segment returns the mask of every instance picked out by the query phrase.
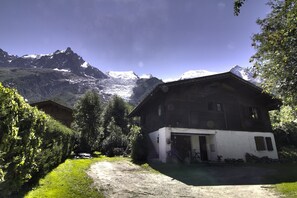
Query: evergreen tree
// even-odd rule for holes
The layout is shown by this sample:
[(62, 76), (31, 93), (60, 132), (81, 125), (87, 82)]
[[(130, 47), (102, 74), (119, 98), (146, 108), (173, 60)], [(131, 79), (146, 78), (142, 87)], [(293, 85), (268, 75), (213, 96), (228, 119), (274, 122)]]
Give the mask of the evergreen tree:
[(128, 140), (126, 135), (123, 134), (121, 128), (115, 123), (115, 119), (112, 117), (110, 122), (107, 128), (107, 131), (109, 135), (103, 140), (102, 145), (102, 150), (107, 156), (122, 155), (126, 149), (128, 144)]
[(80, 134), (79, 146), (78, 150), (81, 152), (91, 152), (98, 149), (103, 131), (102, 124), (101, 120), (102, 106), (99, 95), (96, 91), (92, 90), (85, 93), (85, 94), (78, 102), (75, 107), (74, 114), (74, 127)]
[(114, 96), (112, 100), (109, 102), (104, 111), (103, 116), (103, 126), (105, 130), (105, 136), (108, 136), (109, 134), (107, 128), (113, 118), (116, 125), (122, 129), (123, 134), (127, 135), (129, 132), (129, 121), (128, 116), (129, 108), (127, 103), (121, 98), (117, 96)]

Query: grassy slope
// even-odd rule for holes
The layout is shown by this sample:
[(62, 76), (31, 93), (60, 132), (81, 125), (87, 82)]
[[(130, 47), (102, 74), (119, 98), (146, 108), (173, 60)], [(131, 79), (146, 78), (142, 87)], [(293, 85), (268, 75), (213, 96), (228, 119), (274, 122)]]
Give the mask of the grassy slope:
[(46, 176), (45, 178), (40, 180), (39, 185), (37, 188), (29, 192), (25, 197), (28, 198), (41, 198), (39, 197), (48, 198), (58, 197), (69, 198), (75, 197), (77, 198), (84, 197), (93, 198), (103, 197), (103, 194), (97, 191), (95, 188), (91, 187), (92, 183), (93, 183), (92, 179), (87, 176), (86, 171), (90, 166), (93, 163), (100, 161), (106, 160), (111, 161), (123, 159), (124, 158), (115, 158), (99, 157), (101, 158), (85, 159), (69, 159), (64, 163), (60, 165)]

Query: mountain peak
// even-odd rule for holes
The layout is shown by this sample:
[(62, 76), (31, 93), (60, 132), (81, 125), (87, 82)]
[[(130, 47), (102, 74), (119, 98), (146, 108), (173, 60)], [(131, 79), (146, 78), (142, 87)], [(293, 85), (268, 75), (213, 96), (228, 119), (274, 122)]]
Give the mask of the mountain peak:
[(153, 77), (152, 74), (141, 74), (143, 75), (139, 76), (139, 78), (144, 79), (149, 79)]
[(110, 71), (106, 73), (108, 74), (107, 75), (113, 78), (116, 78), (130, 80), (135, 80), (140, 78), (132, 71)]
[(69, 47), (67, 47), (65, 51), (67, 53), (68, 52), (73, 53), (73, 50)]
[(181, 79), (180, 77), (181, 81), (183, 79), (195, 78), (205, 76), (216, 74), (216, 72), (212, 72), (205, 70), (190, 70), (182, 74)]
[(56, 54), (64, 53), (69, 54), (73, 54), (74, 53), (72, 49), (69, 47), (67, 47), (66, 50), (57, 50), (53, 53)]

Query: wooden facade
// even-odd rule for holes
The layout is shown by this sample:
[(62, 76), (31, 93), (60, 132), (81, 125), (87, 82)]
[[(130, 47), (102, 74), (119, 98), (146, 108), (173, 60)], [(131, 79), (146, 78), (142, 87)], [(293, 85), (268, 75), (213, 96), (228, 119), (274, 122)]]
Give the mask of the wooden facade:
[(68, 127), (70, 127), (70, 126), (73, 121), (73, 111), (72, 109), (62, 105), (50, 100), (46, 100), (48, 101), (43, 101), (35, 103), (32, 103), (31, 106), (35, 106), (40, 110), (44, 111), (47, 114), (51, 116), (56, 120), (60, 122)]
[(265, 93), (258, 87), (244, 80), (229, 72), (215, 75), (160, 84), (132, 111), (131, 116), (139, 116), (141, 120), (142, 129), (148, 132), (152, 132), (164, 127), (192, 128), (197, 129), (211, 129), (241, 131), (254, 131), (271, 132), (271, 125), (268, 112), (279, 107), (281, 102), (270, 95)]

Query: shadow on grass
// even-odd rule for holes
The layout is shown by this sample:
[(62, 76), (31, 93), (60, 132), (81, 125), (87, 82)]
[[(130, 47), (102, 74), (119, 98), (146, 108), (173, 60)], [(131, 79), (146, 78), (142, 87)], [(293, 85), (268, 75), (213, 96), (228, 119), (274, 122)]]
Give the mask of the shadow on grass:
[(201, 186), (224, 185), (241, 185), (264, 184), (273, 184), (285, 182), (292, 182), (297, 181), (297, 164), (281, 164), (277, 163), (271, 164), (207, 164), (164, 164), (156, 162), (150, 164), (150, 166), (161, 173), (170, 177), (174, 179), (182, 182), (188, 185)]

